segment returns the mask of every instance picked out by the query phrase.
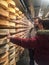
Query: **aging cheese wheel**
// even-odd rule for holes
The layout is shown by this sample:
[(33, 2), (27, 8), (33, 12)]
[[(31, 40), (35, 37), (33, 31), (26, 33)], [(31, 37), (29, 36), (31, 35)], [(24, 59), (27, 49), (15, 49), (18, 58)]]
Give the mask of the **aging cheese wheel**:
[(16, 62), (20, 61), (19, 60), (19, 56), (17, 57), (16, 58)]
[(23, 18), (20, 16), (17, 17), (19, 21), (21, 19)]
[(19, 24), (16, 25), (17, 28), (22, 27), (22, 28), (25, 27), (27, 28), (27, 26)]
[(9, 6), (8, 11), (15, 14), (15, 9), (11, 7), (10, 8)]
[[(6, 36), (5, 38), (1, 38), (0, 41), (0, 46), (4, 45), (4, 44), (8, 43), (7, 38), (6, 40)], [(0, 29), (0, 31), (1, 31), (1, 30)]]
[(12, 13), (11, 14), (10, 12), (9, 17), (11, 20), (15, 20), (16, 19), (16, 15)]
[(13, 7), (14, 9), (15, 5), (15, 2), (12, 0), (7, 0), (7, 1), (9, 5), (9, 7)]
[(10, 65), (13, 65), (15, 62), (15, 58), (14, 58), (10, 61)]
[(13, 52), (9, 57), (9, 59), (11, 59), (15, 57), (15, 52)]
[(16, 17), (19, 17), (19, 14), (17, 13), (15, 13)]
[(9, 65), (9, 64), (8, 60), (9, 62), (8, 58), (5, 63), (2, 65)]
[(2, 19), (0, 19), (0, 25), (5, 25), (9, 26), (9, 21)]
[(19, 11), (19, 8), (15, 7), (16, 13), (20, 12)]
[(22, 12), (20, 10), (18, 14), (21, 15), (22, 15)]
[(5, 47), (1, 47), (0, 50), (0, 54), (3, 54), (1, 53), (6, 52), (6, 47), (4, 46)]
[(0, 58), (0, 63), (1, 63), (7, 60), (8, 58), (8, 52), (6, 52), (6, 54)]
[(0, 7), (0, 15), (7, 17), (9, 17), (9, 12), (8, 11), (3, 9), (3, 8)]
[(16, 53), (19, 52), (20, 49), (19, 45), (16, 49)]
[(15, 23), (11, 22), (9, 22), (9, 26), (11, 26), (15, 27)]
[(12, 33), (16, 33), (16, 30), (14, 29), (9, 29), (9, 32)]
[(1, 0), (0, 3), (0, 7), (4, 8), (5, 9), (9, 8), (8, 7), (8, 5), (7, 1)]
[(9, 50), (10, 53), (15, 51), (15, 47), (14, 47)]

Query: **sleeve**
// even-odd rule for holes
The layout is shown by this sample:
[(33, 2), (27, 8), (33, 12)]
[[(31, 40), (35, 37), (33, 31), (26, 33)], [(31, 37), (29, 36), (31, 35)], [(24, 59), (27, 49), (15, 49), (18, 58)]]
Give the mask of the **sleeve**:
[(36, 48), (37, 44), (37, 38), (36, 37), (23, 39), (21, 38), (13, 37), (15, 38), (10, 38), (10, 42), (11, 42), (15, 44), (19, 45), (25, 48)]

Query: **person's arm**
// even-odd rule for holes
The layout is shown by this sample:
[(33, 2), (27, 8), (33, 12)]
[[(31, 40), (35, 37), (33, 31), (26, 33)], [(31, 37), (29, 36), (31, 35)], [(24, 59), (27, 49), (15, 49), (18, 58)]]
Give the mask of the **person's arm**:
[(26, 48), (35, 48), (37, 45), (37, 38), (36, 37), (23, 39), (21, 38), (14, 37), (12, 38), (11, 36), (10, 41), (13, 43), (19, 45)]

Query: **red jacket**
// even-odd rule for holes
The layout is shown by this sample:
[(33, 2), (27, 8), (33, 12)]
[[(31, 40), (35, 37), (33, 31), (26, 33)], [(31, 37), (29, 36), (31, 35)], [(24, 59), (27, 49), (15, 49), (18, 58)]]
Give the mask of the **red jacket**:
[(28, 48), (35, 48), (34, 58), (37, 62), (38, 64), (39, 60), (48, 60), (49, 62), (49, 35), (38, 35), (38, 36), (31, 38), (24, 39), (18, 38), (14, 37), (16, 38), (11, 38), (10, 41), (23, 47)]

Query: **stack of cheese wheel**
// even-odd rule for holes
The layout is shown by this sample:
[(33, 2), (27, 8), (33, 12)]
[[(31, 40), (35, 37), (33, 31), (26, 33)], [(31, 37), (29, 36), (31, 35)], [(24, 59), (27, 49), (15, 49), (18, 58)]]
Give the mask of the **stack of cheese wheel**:
[(16, 10), (15, 16), (16, 14), (16, 19), (20, 20), (21, 18), (22, 20), (21, 14), (22, 16), (22, 12), (18, 9), (20, 8), (15, 7), (15, 12)]
[[(17, 21), (16, 22), (20, 24), (16, 24), (16, 29), (17, 27), (16, 32), (17, 32), (16, 37), (20, 37), (23, 36), (24, 32), (22, 31), (25, 31), (25, 28), (22, 28), (27, 26), (24, 25), (19, 23), (23, 23), (24, 22), (20, 20), (22, 19), (24, 15), (22, 15), (22, 13), (16, 6), (15, 10), (16, 8), (16, 15)], [(18, 46), (18, 48), (16, 45), (16, 61), (17, 63), (21, 54), (21, 52), (22, 51), (24, 51), (24, 47), (22, 50), (22, 47)], [(21, 51), (19, 50), (21, 49)], [(23, 53), (24, 52), (22, 52), (22, 53)]]
[(19, 13), (18, 15), (19, 9), (20, 8), (15, 7), (15, 12), (16, 10), (15, 16), (16, 14), (16, 18), (18, 21)]
[(15, 57), (15, 45), (13, 43), (9, 42), (8, 45), (9, 43), (9, 61), (10, 65), (15, 65), (16, 64)]
[(8, 4), (8, 5), (9, 17), (11, 20), (15, 20), (16, 19), (15, 12), (15, 2), (12, 0), (7, 0)]
[(8, 57), (8, 53), (7, 48), (8, 46), (7, 45), (8, 41), (7, 43), (7, 38), (0, 38), (0, 65), (10, 65), (8, 64), (9, 62)]
[(13, 29), (9, 29), (9, 33), (15, 33), (17, 31), (14, 29), (15, 27), (15, 23), (13, 22), (8, 22), (10, 23), (9, 26), (12, 27), (14, 28)]
[(15, 33), (16, 32), (14, 28), (15, 27), (15, 23), (13, 22), (12, 21), (16, 19), (15, 10), (15, 2), (12, 0), (7, 0), (8, 4), (8, 8), (9, 14), (9, 27), (12, 27), (14, 29), (9, 29), (10, 34), (11, 33)]
[(0, 38), (2, 36), (6, 36), (7, 34), (8, 32), (9, 34), (9, 30), (7, 29), (0, 29)]
[(19, 55), (20, 51), (19, 53), (20, 47), (21, 46), (15, 45), (16, 49), (15, 50), (15, 58), (17, 63), (19, 60), (19, 59), (20, 53)]
[(18, 19), (22, 20), (20, 19), (24, 18), (22, 16), (22, 12), (20, 11), (18, 12), (19, 16)]
[[(0, 0), (0, 26), (3, 25), (1, 26), (6, 25), (8, 26), (9, 25), (9, 21), (6, 19), (9, 18), (8, 6), (8, 5), (7, 1), (3, 0)], [(6, 24), (5, 25), (5, 23), (6, 23)]]

